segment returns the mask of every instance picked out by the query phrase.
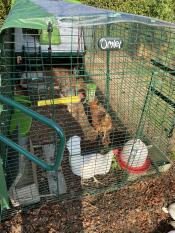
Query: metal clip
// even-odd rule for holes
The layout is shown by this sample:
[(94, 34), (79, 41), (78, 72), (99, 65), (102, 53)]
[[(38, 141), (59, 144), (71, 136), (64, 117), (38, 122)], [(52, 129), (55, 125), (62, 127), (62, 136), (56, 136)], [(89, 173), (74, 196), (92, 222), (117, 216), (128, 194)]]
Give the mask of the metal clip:
[(48, 37), (49, 43), (48, 52), (51, 52), (51, 41), (53, 29), (52, 23), (50, 22), (49, 21), (47, 30), (48, 32)]

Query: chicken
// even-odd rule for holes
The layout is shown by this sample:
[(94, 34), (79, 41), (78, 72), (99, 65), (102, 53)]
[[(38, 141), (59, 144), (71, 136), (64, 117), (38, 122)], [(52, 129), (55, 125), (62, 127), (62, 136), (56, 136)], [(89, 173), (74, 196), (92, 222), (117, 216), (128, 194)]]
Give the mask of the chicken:
[(98, 104), (98, 101), (96, 100), (89, 103), (92, 120), (92, 125), (98, 133), (102, 135), (102, 144), (106, 146), (108, 146), (110, 142), (110, 133), (112, 129), (112, 120), (109, 114), (110, 113), (107, 113), (105, 109), (102, 105)]
[(165, 213), (170, 214), (170, 215), (174, 221), (175, 219), (175, 203), (173, 203), (169, 205), (168, 208), (164, 207), (162, 207), (162, 209)]
[(97, 138), (98, 134), (95, 130), (90, 124), (88, 120), (87, 116), (84, 110), (83, 104), (81, 102), (79, 103), (73, 104), (71, 103), (67, 105), (68, 110), (69, 112), (79, 124), (84, 134), (85, 139), (89, 141), (93, 141)]
[(103, 155), (98, 153), (89, 154), (82, 156), (81, 153), (81, 149), (80, 144), (81, 138), (77, 136), (72, 136), (67, 142), (67, 148), (69, 152), (69, 155), (70, 159), (69, 159), (72, 172), (76, 175), (82, 177), (80, 178), (85, 179), (94, 178), (95, 183), (100, 183), (95, 177), (95, 175), (103, 175), (108, 173), (111, 167), (113, 155), (113, 152), (111, 151), (106, 154)]
[(76, 78), (74, 74), (72, 73), (70, 69), (66, 68), (53, 68), (53, 70), (52, 71), (47, 73), (47, 75), (49, 75), (53, 77), (54, 79), (54, 90), (56, 90), (61, 93), (61, 97), (71, 96), (75, 95), (80, 91), (78, 90), (83, 90), (85, 93), (86, 88), (86, 84), (84, 82), (82, 78)]
[(174, 229), (175, 227), (175, 203), (173, 203), (169, 205), (168, 208), (164, 207), (162, 207), (162, 210), (166, 213), (170, 215), (173, 220), (174, 221), (170, 221), (169, 223)]
[(20, 95), (28, 95), (28, 89), (24, 87), (23, 87), (19, 84), (17, 85), (15, 85), (14, 90), (15, 90), (15, 94)]

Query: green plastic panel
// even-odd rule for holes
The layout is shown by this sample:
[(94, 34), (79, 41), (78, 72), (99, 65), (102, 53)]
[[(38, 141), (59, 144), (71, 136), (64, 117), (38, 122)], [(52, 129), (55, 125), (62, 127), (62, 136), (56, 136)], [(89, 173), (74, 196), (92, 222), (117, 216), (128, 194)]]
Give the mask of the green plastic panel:
[(6, 209), (4, 208), (8, 209), (9, 207), (9, 202), (7, 188), (5, 178), (2, 164), (2, 160), (0, 158), (0, 202), (1, 210)]
[[(51, 14), (47, 12), (36, 4), (31, 1), (25, 0), (21, 0), (19, 1), (15, 1), (15, 2), (2, 28), (1, 27), (1, 31), (7, 28), (24, 28), (43, 29), (47, 29), (47, 26), (49, 21), (53, 23), (55, 22), (55, 17)], [(26, 7), (27, 5), (27, 9)]]

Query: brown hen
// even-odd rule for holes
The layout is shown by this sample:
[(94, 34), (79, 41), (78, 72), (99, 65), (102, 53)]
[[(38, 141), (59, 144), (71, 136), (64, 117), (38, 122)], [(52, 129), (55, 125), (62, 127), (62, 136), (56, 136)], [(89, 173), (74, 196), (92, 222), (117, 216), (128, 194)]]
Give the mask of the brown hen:
[(101, 104), (99, 104), (97, 100), (96, 100), (89, 103), (91, 113), (92, 121), (92, 125), (98, 133), (99, 134), (103, 136), (102, 139), (102, 144), (106, 146), (108, 146), (110, 142), (110, 133), (112, 129), (112, 120), (109, 114)]

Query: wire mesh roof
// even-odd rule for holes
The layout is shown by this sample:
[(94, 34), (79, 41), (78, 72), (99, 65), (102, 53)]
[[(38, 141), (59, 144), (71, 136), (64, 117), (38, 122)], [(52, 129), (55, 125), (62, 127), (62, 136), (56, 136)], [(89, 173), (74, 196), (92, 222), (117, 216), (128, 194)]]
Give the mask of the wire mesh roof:
[(94, 25), (101, 24), (115, 22), (135, 22), (153, 25), (158, 26), (162, 26), (175, 27), (175, 24), (173, 24), (160, 20), (155, 19), (148, 17), (131, 14), (102, 9), (93, 7), (83, 4), (79, 3), (75, 3), (70, 1), (69, 2), (61, 0), (45, 0), (41, 2), (40, 0), (31, 0), (35, 3), (39, 5), (45, 10), (59, 18), (63, 19), (68, 18), (70, 19), (74, 17), (80, 17), (79, 24), (85, 24), (83, 25), (90, 24), (96, 24)]
[(49, 21), (54, 22), (58, 20), (64, 22), (64, 21), (68, 22), (82, 26), (94, 25), (105, 24), (116, 22), (133, 22), (151, 25), (156, 26), (160, 26), (171, 27), (175, 28), (175, 24), (152, 18), (148, 17), (118, 12), (92, 7), (81, 3), (77, 1), (69, 0), (16, 0), (4, 24), (1, 29), (1, 31), (6, 28), (31, 28), (42, 29), (47, 27)]
[(31, 0), (35, 3), (39, 5), (48, 12), (60, 18), (61, 17), (83, 16), (95, 15), (94, 16), (102, 14), (110, 14), (115, 12), (113, 11), (102, 9), (100, 9), (86, 5), (80, 3), (68, 2), (60, 0), (45, 0), (41, 2), (40, 0)]
[(58, 21), (62, 23), (66, 21), (74, 25), (83, 26), (105, 24), (121, 22), (132, 22), (150, 25), (155, 26), (159, 26), (170, 27), (175, 28), (175, 24), (152, 18), (143, 16), (136, 15), (125, 13), (117, 12), (110, 10), (101, 9), (93, 7), (83, 4), (78, 1), (72, 0), (20, 0), (16, 0), (4, 24), (1, 29), (1, 31), (6, 28), (30, 28), (43, 29), (47, 28), (48, 22), (50, 21), (54, 23)]

